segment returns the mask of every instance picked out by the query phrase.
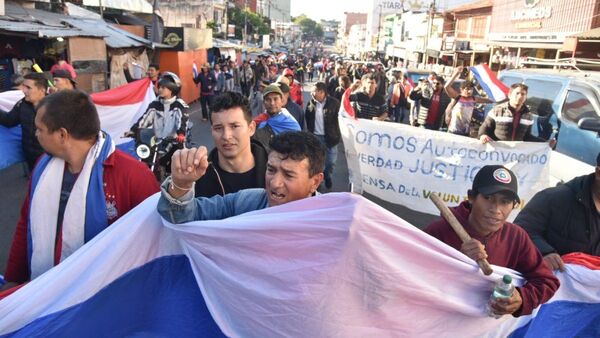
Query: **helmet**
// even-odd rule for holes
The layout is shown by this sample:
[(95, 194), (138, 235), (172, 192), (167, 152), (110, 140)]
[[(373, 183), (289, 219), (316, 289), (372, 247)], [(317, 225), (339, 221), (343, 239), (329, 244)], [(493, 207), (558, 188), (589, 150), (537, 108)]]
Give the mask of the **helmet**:
[(177, 95), (179, 92), (181, 88), (181, 83), (180, 79), (175, 73), (169, 72), (166, 72), (162, 73), (159, 79), (158, 84), (159, 87), (165, 87), (169, 89), (174, 94), (172, 95)]
[(289, 68), (285, 68), (283, 71), (283, 76), (294, 76), (294, 75), (293, 71)]

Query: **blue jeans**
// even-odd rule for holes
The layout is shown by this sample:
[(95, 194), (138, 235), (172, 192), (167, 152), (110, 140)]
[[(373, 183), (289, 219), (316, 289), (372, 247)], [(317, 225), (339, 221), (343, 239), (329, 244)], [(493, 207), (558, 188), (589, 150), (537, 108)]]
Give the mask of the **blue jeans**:
[(315, 135), (318, 140), (324, 145), (325, 145), (327, 149), (326, 154), (324, 173), (325, 178), (325, 182), (332, 182), (332, 175), (336, 160), (337, 160), (338, 146), (336, 145), (332, 147), (328, 147), (326, 146), (325, 137), (324, 135)]
[(408, 109), (404, 106), (403, 106), (398, 105), (393, 108), (392, 109), (392, 117), (394, 121), (395, 122), (399, 123), (403, 123), (406, 116), (408, 112)]

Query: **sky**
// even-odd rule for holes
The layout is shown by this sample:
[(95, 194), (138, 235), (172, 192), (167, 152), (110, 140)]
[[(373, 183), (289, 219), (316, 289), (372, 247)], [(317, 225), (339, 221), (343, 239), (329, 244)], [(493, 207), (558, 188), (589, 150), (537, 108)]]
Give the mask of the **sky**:
[(323, 19), (332, 19), (341, 20), (344, 16), (343, 12), (361, 12), (366, 13), (370, 3), (370, 0), (291, 0), (291, 15), (294, 17), (301, 14), (305, 14), (312, 19), (316, 21)]
[[(358, 12), (367, 13), (371, 4), (371, 0), (291, 0), (291, 15), (295, 17), (301, 14), (305, 14), (312, 19), (319, 22), (322, 19), (332, 19), (341, 20), (344, 16), (343, 12)], [(436, 0), (437, 6), (445, 9), (455, 7), (462, 4), (476, 1), (474, 0)], [(433, 0), (419, 0), (420, 3), (428, 4)], [(410, 0), (406, 0), (406, 2), (410, 2)], [(396, 2), (401, 0), (395, 0)]]

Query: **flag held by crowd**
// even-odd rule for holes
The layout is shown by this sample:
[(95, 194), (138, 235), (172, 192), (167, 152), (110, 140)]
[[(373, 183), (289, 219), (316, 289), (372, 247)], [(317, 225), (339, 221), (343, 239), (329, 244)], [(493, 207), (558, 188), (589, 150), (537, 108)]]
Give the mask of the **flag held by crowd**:
[[(122, 138), (123, 134), (139, 119), (149, 105), (156, 97), (153, 91), (151, 81), (146, 78), (109, 90), (91, 94), (92, 99), (98, 111), (102, 129), (108, 133), (120, 149), (127, 150), (132, 147), (133, 141), (129, 138)], [(20, 126), (14, 127), (10, 129), (0, 126), (0, 170), (16, 163), (24, 161), (21, 144), (21, 133)], [(22, 91), (9, 91), (0, 93), (0, 110), (9, 111), (23, 96)]]
[(490, 99), (491, 99), (495, 102), (504, 101), (508, 96), (509, 88), (501, 82), (486, 64), (481, 64), (470, 68), (470, 70), (480, 85), (484, 90)]
[[(362, 337), (366, 336), (459, 337), (503, 336), (518, 329), (535, 332), (537, 317), (529, 317), (525, 322), (506, 315), (498, 320), (486, 316), (484, 308), (495, 280), (507, 273), (513, 275), (518, 284), (523, 282), (517, 273), (495, 266), (493, 276), (483, 276), (476, 263), (462, 254), (373, 203), (359, 196), (346, 193), (332, 193), (257, 211), (220, 221), (209, 221), (175, 225), (164, 222), (156, 212), (157, 195), (148, 199), (61, 263), (0, 302), (0, 335), (8, 337), (32, 337), (132, 336), (273, 337)], [(589, 288), (588, 310), (597, 311), (600, 292), (600, 271), (582, 267), (569, 267), (561, 277), (564, 289), (559, 300), (566, 300), (576, 293), (583, 294), (581, 287)], [(594, 324), (574, 316), (566, 316), (552, 324), (576, 332), (590, 332)], [(544, 305), (538, 313), (541, 319), (547, 312)], [(579, 279), (585, 272), (587, 280)]]

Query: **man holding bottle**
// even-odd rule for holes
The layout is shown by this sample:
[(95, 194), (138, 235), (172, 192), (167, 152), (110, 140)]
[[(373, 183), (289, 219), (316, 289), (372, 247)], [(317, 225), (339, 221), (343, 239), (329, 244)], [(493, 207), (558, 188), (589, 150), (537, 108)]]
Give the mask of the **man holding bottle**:
[(425, 232), (458, 250), (475, 261), (486, 259), (492, 264), (509, 268), (520, 272), (527, 281), (525, 285), (514, 290), (511, 297), (495, 299), (491, 304), (491, 309), (495, 315), (511, 314), (515, 317), (531, 314), (533, 309), (549, 300), (559, 287), (559, 282), (545, 263), (542, 256), (524, 230), (517, 225), (506, 221), (510, 213), (519, 203), (517, 178), (511, 171), (500, 165), (489, 165), (481, 168), (474, 178), (472, 188), (468, 193), (468, 200), (450, 209), (470, 236), (470, 240), (463, 243), (447, 221), (443, 219), (435, 222), (426, 227)]

